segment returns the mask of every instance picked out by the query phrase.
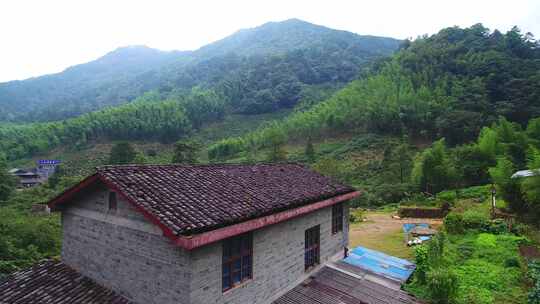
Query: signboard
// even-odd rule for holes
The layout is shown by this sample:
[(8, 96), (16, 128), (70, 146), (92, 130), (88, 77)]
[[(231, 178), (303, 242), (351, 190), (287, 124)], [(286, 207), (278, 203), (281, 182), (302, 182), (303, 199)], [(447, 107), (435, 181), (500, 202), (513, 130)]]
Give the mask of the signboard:
[(61, 163), (61, 161), (59, 160), (39, 160), (38, 163), (40, 165), (57, 165)]

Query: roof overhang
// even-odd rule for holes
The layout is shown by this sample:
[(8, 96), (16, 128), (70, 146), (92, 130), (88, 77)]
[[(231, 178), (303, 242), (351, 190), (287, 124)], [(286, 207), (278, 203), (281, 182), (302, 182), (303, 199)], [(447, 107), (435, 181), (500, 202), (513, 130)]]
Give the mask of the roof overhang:
[(359, 196), (360, 192), (356, 191), (340, 195), (299, 207), (279, 212), (227, 226), (206, 232), (189, 236), (177, 235), (168, 227), (159, 221), (158, 217), (150, 213), (140, 206), (118, 189), (115, 185), (97, 173), (86, 178), (78, 184), (67, 190), (49, 202), (48, 205), (51, 211), (59, 211), (61, 206), (72, 199), (78, 192), (96, 182), (101, 181), (111, 189), (117, 192), (122, 198), (128, 202), (149, 221), (160, 228), (165, 236), (172, 240), (174, 244), (187, 250), (191, 250), (228, 238), (275, 224), (297, 217), (352, 199)]
[(182, 236), (177, 237), (175, 243), (179, 246), (184, 248), (190, 250), (212, 243), (231, 237), (285, 221), (297, 217), (334, 205), (338, 203), (352, 199), (360, 195), (360, 192), (355, 191), (346, 194), (340, 195), (304, 206), (272, 214), (214, 230), (188, 237)]

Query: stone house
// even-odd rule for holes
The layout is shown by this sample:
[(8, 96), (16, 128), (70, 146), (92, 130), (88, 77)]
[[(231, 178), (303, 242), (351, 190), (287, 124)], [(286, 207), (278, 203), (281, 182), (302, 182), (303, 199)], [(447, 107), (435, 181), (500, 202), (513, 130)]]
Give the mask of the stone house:
[(339, 184), (298, 164), (257, 164), (253, 165), (142, 165), (108, 166), (97, 168), (97, 172), (49, 202), (50, 209), (61, 213), (63, 234), (61, 261), (45, 261), (28, 270), (17, 273), (0, 284), (0, 293), (9, 297), (6, 303), (145, 303), (209, 304), (272, 303), (316, 273), (324, 264), (343, 257), (348, 241), (348, 201), (360, 194), (352, 188)]

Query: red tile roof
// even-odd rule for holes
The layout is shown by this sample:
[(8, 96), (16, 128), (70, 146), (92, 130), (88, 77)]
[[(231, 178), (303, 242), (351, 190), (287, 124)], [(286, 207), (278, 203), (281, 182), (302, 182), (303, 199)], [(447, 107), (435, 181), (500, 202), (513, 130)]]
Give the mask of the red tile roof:
[[(226, 165), (131, 165), (98, 167), (96, 175), (89, 178), (99, 179), (118, 191), (143, 212), (147, 213), (175, 235), (190, 235), (212, 230), (222, 227), (313, 203), (343, 194), (354, 192), (353, 188), (342, 185), (299, 164), (260, 164), (250, 165), (228, 164)], [(49, 203), (52, 209), (65, 201), (62, 195)], [(77, 190), (70, 189), (65, 195)], [(88, 179), (80, 184), (89, 183)]]
[(52, 261), (50, 260), (41, 262), (30, 268), (12, 274), (0, 281), (0, 303), (35, 304), (131, 304), (132, 302), (108, 289), (97, 284), (90, 279), (81, 275), (73, 269), (59, 261)]

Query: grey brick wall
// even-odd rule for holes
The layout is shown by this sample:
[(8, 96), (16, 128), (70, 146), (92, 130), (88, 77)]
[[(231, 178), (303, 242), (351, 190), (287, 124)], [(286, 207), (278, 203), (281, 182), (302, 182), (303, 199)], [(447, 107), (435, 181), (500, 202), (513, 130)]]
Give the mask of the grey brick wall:
[(189, 252), (172, 245), (166, 237), (162, 236), (159, 229), (148, 222), (132, 209), (130, 205), (118, 198), (118, 211), (114, 213), (107, 212), (108, 191), (104, 188), (100, 187), (78, 199), (76, 203), (62, 213), (63, 237), (62, 260), (83, 274), (93, 279), (99, 283), (115, 290), (138, 303), (172, 303), (189, 304), (190, 260)]
[[(309, 275), (304, 269), (304, 248), (305, 230), (320, 224), (321, 258), (321, 265), (332, 257), (343, 252), (348, 240), (348, 223), (344, 220), (344, 232), (331, 235), (331, 206), (298, 218), (255, 231), (253, 235), (253, 264), (253, 279), (240, 286), (223, 293), (221, 288), (222, 256), (222, 242), (216, 243), (194, 250), (191, 255), (192, 261), (191, 302), (199, 304), (227, 303), (232, 304), (251, 303), (249, 304), (270, 303), (280, 295), (292, 288)], [(348, 216), (348, 207), (346, 203), (344, 214)]]
[(136, 302), (142, 304), (150, 303), (201, 304), (221, 303), (234, 304), (253, 304), (270, 303), (279, 296), (295, 286), (310, 274), (304, 271), (304, 230), (321, 224), (321, 264), (342, 251), (348, 240), (348, 205), (345, 204), (344, 232), (331, 235), (331, 206), (304, 216), (258, 230), (253, 233), (254, 242), (253, 279), (240, 286), (223, 293), (221, 288), (222, 254), (222, 242), (211, 244), (190, 252), (172, 245), (168, 239), (162, 235), (160, 229), (150, 223), (127, 203), (118, 198), (118, 211), (108, 212), (108, 190), (103, 186), (97, 186), (74, 199), (74, 202), (62, 213), (63, 237), (62, 258), (64, 262), (101, 284), (117, 291)]

